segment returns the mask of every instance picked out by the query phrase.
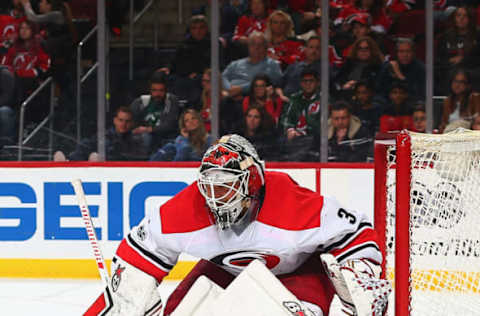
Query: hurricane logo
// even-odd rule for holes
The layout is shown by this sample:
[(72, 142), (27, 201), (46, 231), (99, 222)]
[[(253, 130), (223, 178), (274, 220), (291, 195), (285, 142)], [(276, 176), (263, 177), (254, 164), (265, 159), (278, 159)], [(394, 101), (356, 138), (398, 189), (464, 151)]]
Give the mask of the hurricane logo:
[(305, 316), (305, 313), (301, 306), (297, 302), (289, 301), (285, 301), (287, 302), (283, 302), (284, 307), (293, 315), (301, 316)]
[(238, 251), (221, 254), (209, 260), (220, 266), (224, 267), (229, 270), (232, 270), (236, 272), (240, 272), (251, 262), (256, 259), (261, 261), (270, 270), (277, 266), (280, 261), (279, 257), (270, 253), (270, 252), (263, 250), (246, 250), (242, 251)]
[(126, 267), (120, 267), (122, 266), (118, 265), (112, 277), (111, 282), (113, 292), (115, 292), (117, 291), (121, 281), (121, 274), (124, 272), (125, 268)]

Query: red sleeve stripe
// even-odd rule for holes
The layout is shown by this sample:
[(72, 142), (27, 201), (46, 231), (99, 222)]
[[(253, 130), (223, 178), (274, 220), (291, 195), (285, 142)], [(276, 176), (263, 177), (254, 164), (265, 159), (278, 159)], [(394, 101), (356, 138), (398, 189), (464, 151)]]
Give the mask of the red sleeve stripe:
[[(353, 247), (342, 253), (335, 255), (336, 258), (338, 262), (341, 262), (366, 249), (369, 248), (369, 250), (373, 250), (376, 255), (380, 258), (381, 258), (381, 253), (379, 248), (375, 242), (366, 242), (368, 243), (361, 244)], [(375, 258), (370, 258), (373, 256), (368, 256), (368, 257), (373, 263), (378, 264), (380, 264), (373, 259)]]
[(113, 306), (113, 302), (109, 291), (107, 287), (104, 291), (95, 301), (88, 309), (83, 315), (84, 316), (101, 316), (106, 315), (110, 311)]
[(375, 231), (371, 228), (367, 227), (357, 232), (355, 238), (351, 240), (348, 244), (344, 245), (342, 248), (338, 248), (331, 251), (332, 254), (336, 257), (355, 247), (368, 243), (372, 243), (373, 244), (378, 248), (376, 241), (377, 241), (377, 235)]
[(169, 271), (163, 270), (161, 266), (157, 265), (148, 258), (144, 257), (137, 249), (133, 248), (131, 244), (125, 238), (119, 246), (116, 253), (120, 258), (144, 272), (148, 274), (153, 276), (159, 282), (167, 275)]
[(321, 249), (324, 252), (330, 252), (335, 249), (341, 249), (345, 247), (349, 244), (365, 231), (367, 229), (372, 230), (372, 224), (368, 222), (364, 222), (360, 223), (356, 231), (353, 232), (345, 235), (340, 241), (330, 244), (328, 247)]

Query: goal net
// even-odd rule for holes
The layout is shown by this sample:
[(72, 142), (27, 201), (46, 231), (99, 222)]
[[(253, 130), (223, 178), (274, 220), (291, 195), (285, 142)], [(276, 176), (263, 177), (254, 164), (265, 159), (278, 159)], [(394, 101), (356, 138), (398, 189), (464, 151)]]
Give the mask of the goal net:
[(375, 144), (375, 227), (381, 238), (381, 247), (384, 257), (384, 272), (394, 287), (395, 295), (391, 295), (388, 315), (480, 315), (480, 132), (465, 130), (458, 130), (448, 134), (437, 135), (402, 132), (395, 136), (377, 137)]

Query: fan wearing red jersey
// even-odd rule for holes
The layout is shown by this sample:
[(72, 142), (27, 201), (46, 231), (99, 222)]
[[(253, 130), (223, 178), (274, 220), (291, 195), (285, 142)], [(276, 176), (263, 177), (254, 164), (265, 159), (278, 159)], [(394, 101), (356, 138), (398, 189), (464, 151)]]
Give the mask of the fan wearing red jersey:
[[(167, 302), (164, 315), (170, 315), (199, 275), (207, 276), (221, 287), (226, 287), (248, 264), (256, 259), (260, 260), (302, 304), (301, 309), (308, 310), (315, 316), (328, 315), (333, 297), (339, 291), (340, 301), (345, 305), (338, 308), (336, 315), (346, 309), (355, 312), (355, 299), (348, 301), (356, 292), (345, 295), (345, 282), (331, 282), (336, 276), (332, 271), (340, 270), (345, 266), (351, 274), (364, 276), (367, 269), (371, 278), (379, 278), (382, 257), (376, 242), (376, 235), (371, 224), (363, 213), (343, 208), (335, 199), (323, 196), (300, 186), (286, 174), (264, 170), (264, 165), (253, 146), (243, 137), (236, 135), (225, 135), (208, 150), (202, 160), (197, 181), (186, 188), (162, 205), (147, 210), (145, 217), (120, 244), (114, 259), (115, 283), (112, 277), (113, 294), (103, 295), (91, 306), (85, 315), (154, 315), (161, 304), (156, 286), (174, 266), (181, 252), (204, 259), (183, 281)], [(327, 253), (333, 256), (328, 260), (326, 273), (317, 253)], [(210, 261), (219, 271), (212, 271), (211, 264), (205, 265), (205, 260)], [(377, 305), (378, 297), (368, 305)], [(350, 264), (361, 259), (362, 264)], [(361, 267), (361, 271), (356, 271), (356, 267)]]

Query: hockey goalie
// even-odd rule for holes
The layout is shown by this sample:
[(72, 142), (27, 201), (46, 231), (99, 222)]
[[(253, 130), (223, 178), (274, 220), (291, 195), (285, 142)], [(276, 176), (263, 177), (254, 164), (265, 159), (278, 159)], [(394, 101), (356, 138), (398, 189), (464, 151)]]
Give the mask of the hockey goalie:
[[(390, 289), (388, 282), (380, 279), (382, 257), (376, 242), (376, 235), (371, 224), (362, 213), (344, 208), (333, 198), (324, 197), (298, 185), (287, 174), (264, 170), (264, 165), (253, 146), (243, 137), (236, 135), (225, 135), (204, 154), (199, 171), (198, 180), (159, 207), (147, 211), (146, 216), (119, 245), (113, 260), (111, 287), (90, 306), (84, 315), (160, 315), (162, 308), (165, 315), (224, 315), (227, 311), (231, 315), (383, 315)], [(181, 283), (163, 306), (157, 290), (158, 285), (174, 266), (182, 252), (202, 259)]]

